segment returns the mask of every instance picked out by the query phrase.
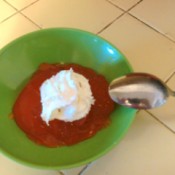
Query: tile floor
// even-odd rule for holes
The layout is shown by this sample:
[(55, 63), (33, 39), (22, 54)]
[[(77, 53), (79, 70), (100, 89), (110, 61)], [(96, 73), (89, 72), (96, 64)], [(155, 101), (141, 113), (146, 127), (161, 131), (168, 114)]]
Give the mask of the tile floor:
[[(0, 49), (12, 40), (26, 33), (51, 27), (66, 27), (77, 28), (89, 31), (99, 35), (110, 41), (124, 53), (133, 67), (135, 71), (139, 71), (152, 73), (158, 76), (168, 84), (173, 89), (175, 89), (175, 4), (175, 0), (158, 0), (156, 1), (148, 0), (59, 0), (0, 0)], [(175, 103), (175, 98), (170, 98), (165, 106), (160, 108), (148, 111), (139, 111), (134, 122), (128, 133), (121, 143), (110, 152), (98, 160), (88, 165), (67, 170), (58, 171), (40, 170), (26, 167), (8, 159), (4, 155), (0, 154), (0, 171), (2, 175), (57, 175), (117, 175), (115, 174), (124, 175), (149, 175), (170, 175), (175, 174), (175, 170), (174, 166), (175, 162), (175, 109), (173, 106)]]

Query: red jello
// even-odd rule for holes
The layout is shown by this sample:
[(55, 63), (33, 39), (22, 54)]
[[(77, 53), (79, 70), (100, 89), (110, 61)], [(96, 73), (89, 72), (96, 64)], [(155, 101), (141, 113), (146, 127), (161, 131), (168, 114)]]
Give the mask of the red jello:
[[(44, 64), (46, 63), (40, 65), (38, 69), (33, 75), (18, 97), (14, 105), (13, 112), (14, 118), (17, 124), (26, 134), (30, 139), (39, 144), (49, 147), (54, 147), (66, 145), (72, 145), (87, 139), (94, 135), (100, 130), (105, 127), (109, 125), (110, 121), (110, 115), (114, 108), (114, 102), (110, 98), (108, 94), (108, 83), (103, 76), (98, 74), (91, 69), (75, 64)], [(48, 126), (40, 117), (41, 111), (40, 92), (39, 88), (44, 81), (57, 73), (62, 70), (67, 70), (71, 68), (76, 72), (82, 75), (88, 79), (91, 87), (92, 93), (95, 99), (95, 102), (87, 116), (82, 119), (72, 122), (66, 122), (55, 119), (55, 120), (50, 121)]]

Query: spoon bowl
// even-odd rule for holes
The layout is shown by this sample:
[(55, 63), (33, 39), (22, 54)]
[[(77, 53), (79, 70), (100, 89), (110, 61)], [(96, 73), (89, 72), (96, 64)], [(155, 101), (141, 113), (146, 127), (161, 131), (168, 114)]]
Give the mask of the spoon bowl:
[(139, 109), (150, 109), (158, 107), (164, 104), (167, 100), (170, 95), (174, 96), (175, 94), (164, 82), (157, 77), (153, 75), (146, 73), (131, 73), (116, 79), (111, 82), (109, 86), (109, 94), (112, 99), (118, 104), (132, 108)]

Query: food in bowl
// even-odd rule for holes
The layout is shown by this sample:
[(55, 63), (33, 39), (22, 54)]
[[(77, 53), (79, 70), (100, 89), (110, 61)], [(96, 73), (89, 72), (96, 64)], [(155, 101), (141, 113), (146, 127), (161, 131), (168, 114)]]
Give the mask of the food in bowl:
[(98, 36), (88, 32), (75, 29), (56, 28), (54, 29), (46, 29), (37, 31), (23, 36), (12, 42), (0, 51), (0, 71), (2, 76), (0, 78), (0, 105), (1, 103), (0, 112), (0, 131), (0, 146), (1, 152), (18, 162), (38, 168), (51, 169), (65, 169), (83, 165), (93, 161), (107, 153), (119, 143), (126, 133), (134, 119), (136, 111), (132, 109), (116, 105), (115, 109), (110, 116), (110, 123), (106, 128), (101, 130), (94, 136), (70, 147), (66, 146), (51, 148), (41, 146), (32, 142), (13, 120), (9, 120), (9, 113), (11, 113), (16, 100), (22, 89), (28, 80), (29, 76), (37, 69), (38, 65), (44, 62), (49, 63), (72, 63), (72, 62), (89, 67), (106, 77), (108, 82), (118, 77), (126, 74), (132, 71), (132, 70), (124, 56), (112, 45), (107, 41)]
[(49, 147), (54, 147), (66, 145), (73, 145), (89, 138), (95, 135), (99, 131), (110, 124), (110, 115), (114, 109), (114, 103), (110, 98), (108, 92), (108, 83), (104, 77), (104, 76), (97, 73), (92, 69), (76, 64), (51, 64), (43, 63), (33, 75), (18, 97), (13, 108), (13, 115), (17, 124), (26, 134), (31, 140), (38, 144)]

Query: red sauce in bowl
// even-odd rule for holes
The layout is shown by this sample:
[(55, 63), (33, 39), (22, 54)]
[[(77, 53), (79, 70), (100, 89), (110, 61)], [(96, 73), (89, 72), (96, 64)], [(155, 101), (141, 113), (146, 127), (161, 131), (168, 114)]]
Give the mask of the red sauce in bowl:
[[(14, 105), (13, 112), (14, 118), (17, 124), (26, 134), (30, 139), (39, 144), (49, 147), (54, 147), (66, 145), (72, 145), (87, 139), (94, 135), (100, 130), (105, 127), (109, 125), (110, 121), (110, 115), (114, 109), (114, 102), (110, 98), (108, 94), (108, 83), (103, 76), (98, 74), (91, 69), (75, 64), (44, 64), (46, 63), (40, 65), (39, 69), (37, 70), (24, 88), (18, 97)], [(92, 93), (95, 99), (95, 104), (91, 106), (91, 109), (87, 116), (82, 119), (72, 122), (66, 122), (55, 119), (55, 120), (50, 121), (48, 125), (44, 122), (40, 116), (42, 110), (40, 100), (40, 92), (39, 88), (44, 81), (57, 73), (62, 70), (67, 70), (71, 68), (73, 68), (74, 72), (81, 74), (88, 79), (91, 87)]]

